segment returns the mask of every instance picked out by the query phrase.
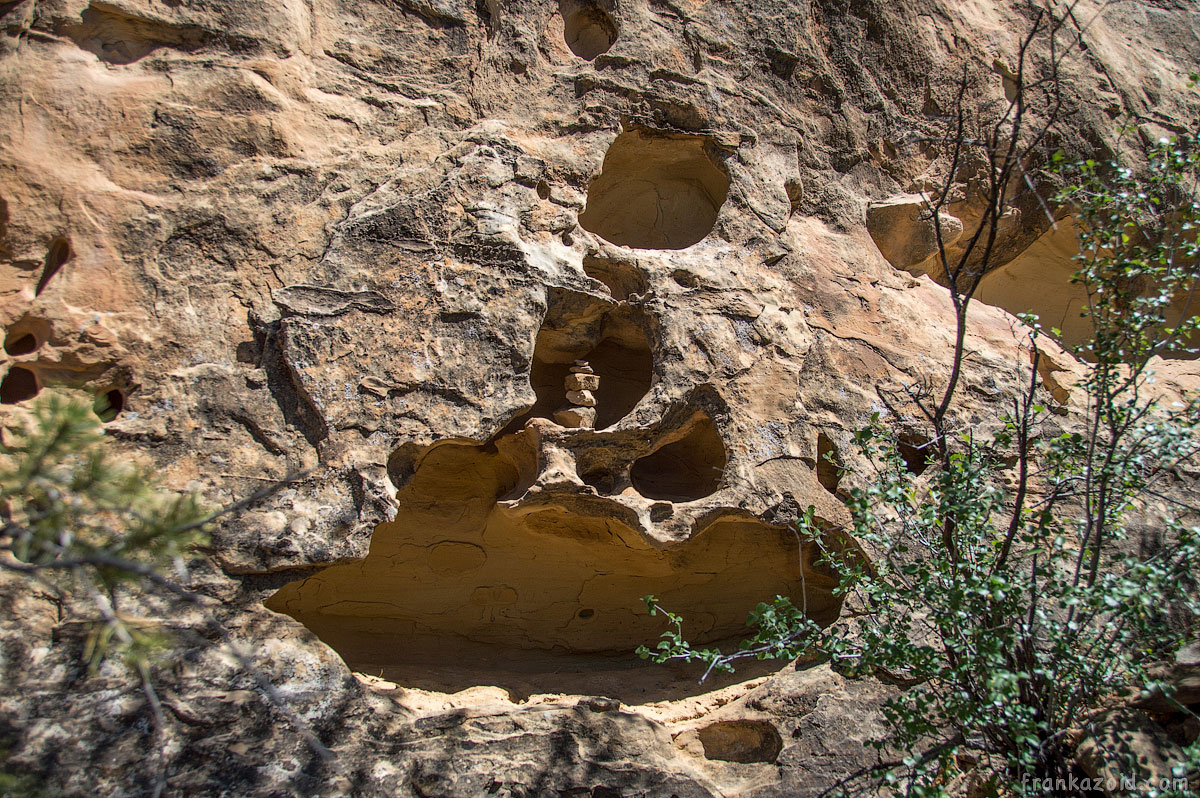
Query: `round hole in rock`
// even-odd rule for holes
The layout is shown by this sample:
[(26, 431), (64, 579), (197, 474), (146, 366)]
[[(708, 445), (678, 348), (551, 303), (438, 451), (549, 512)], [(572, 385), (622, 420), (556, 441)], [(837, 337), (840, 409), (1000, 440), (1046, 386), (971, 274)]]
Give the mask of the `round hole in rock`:
[(630, 471), (632, 485), (643, 497), (673, 502), (688, 502), (709, 496), (719, 488), (727, 460), (726, 448), (712, 421), (706, 416), (700, 416), (682, 438), (665, 445), (634, 463)]
[(588, 608), (583, 608), (577, 613), (577, 617), (585, 620), (593, 618), (596, 614), (594, 609)]
[(774, 763), (782, 750), (782, 737), (770, 722), (749, 720), (736, 720), (713, 723), (699, 730), (697, 736), (703, 747), (705, 758), (740, 763)]
[(21, 333), (15, 332), (9, 332), (5, 339), (4, 348), (9, 355), (18, 356), (28, 354), (33, 352), (38, 348), (39, 343), (36, 337), (30, 333)]
[(11, 366), (4, 378), (0, 383), (0, 403), (7, 404), (15, 404), (35, 397), (40, 390), (36, 377), (33, 372), (28, 369), (18, 366)]
[(728, 194), (730, 179), (720, 164), (713, 141), (705, 136), (662, 133), (636, 128), (622, 133), (614, 140), (605, 157), (601, 173), (590, 182), (586, 205), (578, 220), (583, 228), (616, 245), (650, 249), (682, 249), (697, 243), (711, 232)]
[(117, 389), (112, 389), (96, 396), (93, 406), (93, 410), (100, 419), (106, 422), (114, 420), (124, 409), (125, 403), (124, 393)]
[(594, 0), (560, 0), (559, 7), (563, 21), (565, 42), (575, 55), (585, 60), (590, 61), (610, 49), (617, 39), (618, 31), (616, 23), (610, 11)]
[(930, 440), (924, 436), (914, 433), (901, 433), (897, 439), (898, 449), (908, 471), (915, 476), (920, 476), (926, 469), (932, 452), (929, 447)]

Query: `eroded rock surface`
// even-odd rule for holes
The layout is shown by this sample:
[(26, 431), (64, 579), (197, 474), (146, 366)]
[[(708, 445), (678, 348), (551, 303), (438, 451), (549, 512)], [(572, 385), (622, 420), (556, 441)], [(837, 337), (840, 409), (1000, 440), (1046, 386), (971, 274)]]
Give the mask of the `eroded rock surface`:
[[(144, 794), (161, 764), (170, 794), (814, 795), (871, 760), (883, 684), (847, 681), (824, 667), (742, 673), (750, 682), (697, 685), (695, 670), (645, 667), (628, 654), (662, 630), (638, 601), (650, 592), (687, 617), (698, 640), (737, 638), (748, 610), (777, 593), (802, 596), (815, 618), (833, 623), (840, 609), (812, 546), (800, 547), (786, 525), (810, 504), (838, 542), (847, 491), (866, 477), (850, 437), (881, 406), (876, 386), (945, 379), (952, 340), (950, 305), (936, 278), (922, 203), (950, 166), (940, 139), (966, 66), (968, 104), (985, 109), (1004, 102), (1029, 17), (1025, 3), (670, 3), (639, 0), (157, 3), (150, 0), (24, 0), (0, 4), (0, 409), (13, 416), (47, 388), (104, 397), (113, 445), (156, 466), (168, 483), (228, 503), (292, 473), (298, 481), (223, 527), (184, 580), (210, 604), (171, 621), (194, 645), (157, 674), (167, 713), (156, 738), (137, 685), (114, 664), (85, 679), (83, 627), (63, 621), (57, 597), (2, 575), (0, 720), (11, 765), (41, 774), (68, 793)], [(1121, 152), (1116, 115), (1129, 114), (1154, 138), (1195, 115), (1187, 74), (1200, 57), (1197, 14), (1188, 5), (1081, 3), (1073, 10), (1088, 49), (1062, 66), (1072, 152)], [(1059, 244), (1039, 186), (1005, 220), (998, 272), (986, 279), (974, 319), (960, 425), (996, 424), (1019, 377), (1014, 312), (1072, 313)], [(947, 232), (970, 231), (980, 217), (978, 164), (966, 163), (944, 208)], [(1045, 388), (1068, 410), (1079, 363), (1051, 345), (1041, 366)], [(323, 764), (264, 694), (265, 682), (337, 755)], [(207, 612), (224, 624), (258, 670), (259, 681), (224, 655)], [(914, 470), (923, 467), (918, 418), (895, 418)], [(1162, 367), (1165, 386), (1195, 384), (1196, 365), (1173, 360)], [(597, 384), (569, 386), (575, 361), (587, 361)], [(563, 407), (596, 410), (578, 424), (554, 423)]]

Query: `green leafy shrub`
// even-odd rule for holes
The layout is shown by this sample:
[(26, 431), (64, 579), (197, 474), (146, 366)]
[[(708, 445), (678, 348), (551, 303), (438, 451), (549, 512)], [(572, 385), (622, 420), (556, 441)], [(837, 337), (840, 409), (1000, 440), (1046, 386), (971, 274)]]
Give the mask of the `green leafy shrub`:
[[(679, 615), (665, 613), (671, 628), (645, 658), (702, 662), (708, 672), (732, 669), (737, 659), (823, 655), (849, 676), (883, 675), (907, 688), (882, 706), (891, 734), (875, 744), (899, 757), (859, 776), (916, 796), (943, 795), (965, 751), (988, 776), (991, 790), (1020, 795), (1069, 795), (1080, 777), (1080, 746), (1091, 744), (1101, 770), (1143, 780), (1152, 776), (1129, 747), (1102, 742), (1113, 711), (1141, 694), (1172, 694), (1156, 668), (1196, 635), (1200, 531), (1189, 523), (1196, 511), (1193, 466), (1200, 443), (1200, 406), (1194, 398), (1173, 401), (1156, 388), (1151, 367), (1157, 355), (1194, 353), (1199, 215), (1197, 188), (1200, 141), (1182, 135), (1152, 147), (1144, 171), (1054, 157), (1055, 168), (1068, 182), (1058, 200), (1072, 209), (1081, 230), (1078, 281), (1087, 292), (1094, 336), (1077, 354), (1089, 365), (1080, 386), (1087, 400), (1065, 421), (1051, 409), (1037, 378), (1042, 329), (1026, 318), (1031, 366), (1004, 422), (986, 433), (950, 427), (946, 412), (954, 393), (953, 382), (936, 405), (926, 390), (905, 393), (932, 426), (927, 467), (918, 477), (904, 460), (893, 427), (878, 416), (855, 436), (858, 452), (871, 469), (848, 501), (854, 536), (870, 557), (828, 549), (827, 561), (840, 577), (839, 593), (865, 612), (825, 629), (808, 620), (787, 596), (759, 606), (748, 620), (757, 633), (734, 652), (695, 648), (685, 640)], [(1186, 778), (1200, 776), (1200, 743), (1194, 743), (1175, 760), (1171, 785), (1157, 794), (1187, 793)], [(955, 366), (962, 367), (968, 287), (955, 295), (961, 325)], [(797, 525), (803, 540), (823, 540), (810, 511)], [(645, 598), (652, 613), (665, 612), (654, 597)]]

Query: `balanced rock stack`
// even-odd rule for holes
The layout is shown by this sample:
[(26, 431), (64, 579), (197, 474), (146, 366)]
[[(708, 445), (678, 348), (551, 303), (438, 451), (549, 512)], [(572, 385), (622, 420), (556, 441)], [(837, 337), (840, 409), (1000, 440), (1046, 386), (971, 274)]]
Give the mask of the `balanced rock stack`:
[(586, 361), (576, 360), (565, 380), (566, 399), (570, 403), (554, 413), (554, 420), (563, 427), (582, 428), (590, 428), (594, 426), (596, 415), (596, 399), (593, 392), (599, 388), (600, 378)]

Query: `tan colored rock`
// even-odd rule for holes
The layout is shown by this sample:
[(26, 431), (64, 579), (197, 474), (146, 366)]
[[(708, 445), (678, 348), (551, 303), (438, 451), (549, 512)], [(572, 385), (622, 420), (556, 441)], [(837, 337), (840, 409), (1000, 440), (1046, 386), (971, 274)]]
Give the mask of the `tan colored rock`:
[(594, 395), (591, 391), (581, 390), (567, 390), (566, 395), (567, 401), (576, 406), (589, 407), (595, 407), (596, 403), (596, 399)]
[(1175, 784), (1174, 768), (1185, 763), (1184, 753), (1180, 745), (1169, 738), (1166, 732), (1143, 713), (1131, 708), (1112, 711), (1093, 721), (1093, 728), (1077, 746), (1077, 759), (1083, 771), (1102, 786), (1102, 790), (1106, 796), (1151, 795), (1161, 791), (1164, 784)]
[(565, 387), (568, 392), (575, 391), (596, 391), (600, 386), (600, 379), (598, 375), (581, 373), (573, 373), (568, 375), (565, 381)]
[[(938, 252), (939, 232), (933, 218), (929, 202), (922, 195), (900, 195), (883, 201), (871, 203), (867, 210), (866, 223), (872, 238), (886, 259), (898, 269), (917, 270)], [(941, 246), (952, 246), (964, 232), (963, 222), (947, 213), (938, 213), (940, 220)], [(940, 269), (940, 263), (930, 269)]]
[(579, 407), (563, 408), (554, 412), (553, 418), (555, 422), (565, 427), (576, 428), (594, 428), (596, 413), (594, 407)]
[[(882, 2), (845, 9), (780, 2), (651, 4), (584, 0), (521, 4), (459, 0), (167, 3), (138, 0), (25, 0), (0, 8), (0, 424), (50, 389), (107, 397), (118, 410), (107, 435), (121, 454), (153, 461), (169, 486), (198, 486), (213, 504), (229, 503), (293, 473), (304, 476), (223, 525), (185, 576), (280, 694), (337, 752), (336, 766), (317, 764), (297, 733), (221, 647), (204, 643), (158, 672), (168, 793), (283, 793), (452, 796), (481, 794), (816, 795), (871, 760), (862, 745), (888, 687), (846, 681), (828, 671), (763, 670), (747, 701), (697, 688), (694, 670), (645, 667), (628, 652), (663, 629), (638, 604), (645, 593), (668, 596), (711, 643), (743, 636), (742, 621), (757, 601), (809, 586), (812, 614), (832, 622), (840, 608), (809, 544), (798, 548), (787, 526), (809, 504), (833, 528), (848, 522), (842, 497), (870, 474), (851, 437), (880, 408), (876, 386), (946, 378), (953, 316), (946, 292), (926, 276), (930, 242), (911, 195), (941, 186), (951, 159), (939, 142), (964, 64), (1014, 64), (1028, 25), (1024, 4), (933, 1), (922, 15)], [(137, 683), (115, 665), (84, 679), (78, 661), (87, 633), (54, 598), (0, 572), (0, 713), (9, 759), (64, 794), (149, 791), (157, 766)], [(1123, 147), (1111, 110), (1175, 125), (1197, 116), (1187, 74), (1200, 59), (1192, 9), (1164, 4), (1086, 4), (1088, 58), (1063, 60), (1064, 95), (1073, 105), (1065, 147)], [(1012, 316), (982, 302), (972, 305), (971, 362), (952, 424), (985, 435), (1021, 384)], [(1024, 192), (1006, 222), (997, 262), (1049, 277), (1035, 244), (1050, 226), (1035, 192)], [(980, 217), (980, 163), (959, 163), (944, 212), (970, 229)], [(1067, 399), (1085, 367), (1047, 341), (1046, 388)], [(970, 85), (966, 105), (987, 111), (1004, 100), (1003, 77), (989, 73)], [(1200, 383), (1200, 365), (1168, 359), (1158, 369), (1165, 392)], [(194, 607), (171, 621), (203, 642), (219, 637)], [(568, 407), (567, 391), (594, 392), (595, 407)], [(686, 714), (697, 726), (682, 746), (671, 741)], [(1045, 289), (1049, 317), (1067, 294)], [(835, 451), (845, 474), (819, 464)]]

